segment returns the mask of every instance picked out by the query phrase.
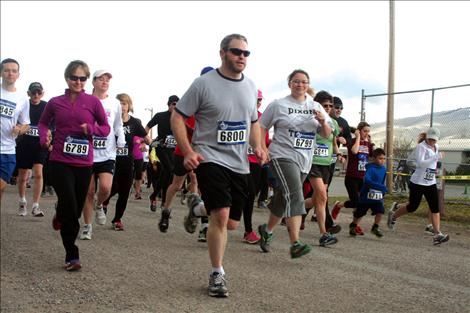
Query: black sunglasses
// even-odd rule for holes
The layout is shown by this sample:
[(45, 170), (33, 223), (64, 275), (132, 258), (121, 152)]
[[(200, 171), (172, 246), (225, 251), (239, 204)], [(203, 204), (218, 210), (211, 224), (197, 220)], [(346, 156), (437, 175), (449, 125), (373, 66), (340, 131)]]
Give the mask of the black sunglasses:
[(343, 107), (341, 106), (334, 106), (335, 109), (341, 109), (342, 111)]
[(321, 105), (325, 108), (330, 107), (328, 108), (333, 108), (333, 105), (328, 105), (324, 104), (326, 105)]
[(80, 82), (84, 82), (88, 79), (87, 78), (86, 76), (78, 76), (73, 75), (69, 76), (69, 79), (72, 81), (76, 81), (80, 80)]
[(39, 90), (36, 90), (29, 92), (33, 95), (42, 95), (43, 92)]
[(236, 48), (228, 48), (227, 50), (231, 52), (233, 54), (237, 56), (241, 56), (243, 53), (244, 57), (248, 57), (249, 56), (251, 52), (247, 50), (244, 50)]

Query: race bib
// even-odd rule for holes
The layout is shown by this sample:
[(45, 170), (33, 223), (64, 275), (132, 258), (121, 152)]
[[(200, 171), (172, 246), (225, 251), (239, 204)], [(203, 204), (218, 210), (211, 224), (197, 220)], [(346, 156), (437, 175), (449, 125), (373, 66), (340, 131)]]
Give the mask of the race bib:
[(170, 148), (175, 148), (177, 143), (176, 140), (173, 135), (167, 135), (165, 139), (165, 144), (164, 142), (165, 147)]
[(381, 200), (383, 199), (383, 195), (381, 191), (373, 189), (370, 189), (368, 193), (367, 194), (367, 198), (371, 200)]
[(254, 149), (250, 146), (248, 148), (248, 155), (255, 155), (255, 153)]
[(233, 145), (244, 144), (246, 141), (247, 129), (246, 122), (238, 122), (220, 121), (218, 123), (217, 136), (217, 140), (218, 144), (227, 145)]
[(317, 143), (315, 148), (314, 151), (314, 156), (321, 157), (328, 157), (328, 152), (329, 150), (327, 145), (325, 144), (319, 144)]
[(4, 99), (0, 99), (0, 115), (7, 118), (13, 118), (15, 109), (16, 109), (16, 103), (14, 103), (10, 101)]
[(88, 140), (84, 139), (79, 139), (68, 136), (64, 142), (63, 153), (73, 156), (86, 157), (88, 156), (89, 145), (88, 144)]
[(129, 150), (127, 145), (123, 147), (117, 147), (116, 150), (116, 155), (118, 156), (122, 156), (120, 157), (124, 156), (127, 157), (128, 155)]
[(315, 134), (312, 132), (304, 132), (296, 131), (294, 132), (293, 141), (293, 147), (296, 149), (311, 149), (314, 147), (315, 139)]
[(436, 170), (434, 169), (427, 168), (424, 173), (424, 180), (433, 181), (435, 178), (436, 174)]
[(366, 171), (366, 166), (368, 162), (368, 155), (363, 153), (358, 153), (358, 171), (362, 172), (365, 171)]
[(39, 130), (37, 126), (30, 126), (28, 130), (25, 134), (29, 136), (35, 137), (39, 137)]
[(102, 150), (106, 149), (106, 147), (107, 137), (98, 137), (94, 136), (93, 139), (93, 148), (97, 150)]

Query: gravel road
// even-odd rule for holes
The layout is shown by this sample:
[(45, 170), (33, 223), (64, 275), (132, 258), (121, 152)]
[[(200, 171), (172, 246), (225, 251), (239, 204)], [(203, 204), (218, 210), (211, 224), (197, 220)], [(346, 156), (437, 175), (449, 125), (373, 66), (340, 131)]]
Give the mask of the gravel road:
[[(470, 313), (470, 227), (443, 224), (442, 229), (450, 234), (450, 241), (442, 246), (432, 246), (432, 237), (424, 233), (424, 220), (413, 218), (401, 218), (395, 232), (389, 231), (383, 222), (384, 237), (379, 240), (367, 231), (364, 237), (351, 238), (345, 230), (351, 219), (351, 211), (343, 210), (338, 219), (343, 228), (337, 245), (327, 248), (318, 247), (319, 234), (317, 225), (309, 221), (301, 235), (304, 241), (314, 245), (312, 253), (299, 259), (289, 259), (287, 233), (283, 225), (276, 229), (272, 253), (261, 253), (258, 245), (249, 245), (242, 242), (243, 225), (237, 230), (230, 232), (224, 265), (227, 275), (230, 296), (226, 300), (207, 297), (208, 272), (210, 268), (206, 244), (196, 242), (196, 236), (185, 232), (182, 223), (186, 210), (176, 197), (169, 231), (165, 234), (158, 232), (158, 214), (150, 212), (147, 200), (130, 200), (124, 218), (125, 232), (112, 231), (109, 221), (106, 226), (94, 226), (93, 241), (78, 241), (83, 269), (72, 273), (63, 270), (64, 252), (59, 234), (50, 227), (55, 197), (44, 198), (41, 202), (46, 214), (45, 218), (33, 218), (30, 213), (25, 217), (17, 216), (17, 194), (14, 186), (8, 186), (1, 207), (1, 312), (143, 312), (411, 312)], [(267, 219), (267, 211), (256, 208), (253, 219), (255, 228)], [(361, 224), (368, 231), (373, 221), (368, 215)], [(115, 212), (113, 199), (108, 214)]]

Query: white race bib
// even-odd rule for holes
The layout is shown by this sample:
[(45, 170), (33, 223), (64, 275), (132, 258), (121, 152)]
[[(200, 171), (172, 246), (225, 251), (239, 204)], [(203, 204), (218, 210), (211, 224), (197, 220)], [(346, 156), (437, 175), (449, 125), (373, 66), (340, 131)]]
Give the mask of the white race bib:
[(434, 169), (427, 168), (424, 173), (424, 180), (433, 181), (435, 178), (436, 174), (436, 170)]
[(170, 148), (175, 148), (177, 143), (176, 140), (173, 135), (167, 135), (165, 139), (165, 144), (164, 142), (165, 147)]
[(127, 145), (123, 147), (117, 147), (116, 150), (116, 155), (119, 156), (126, 156), (127, 158), (128, 154), (129, 150), (128, 151), (128, 147)]
[(14, 112), (16, 108), (16, 103), (14, 103), (10, 101), (4, 99), (0, 99), (0, 115), (7, 118), (11, 118), (14, 116)]
[(248, 155), (255, 155), (255, 153), (254, 149), (250, 146), (248, 148)]
[(327, 145), (325, 144), (319, 144), (317, 143), (315, 148), (314, 151), (314, 156), (321, 157), (328, 157), (328, 152), (329, 150)]
[(383, 195), (381, 191), (373, 189), (370, 189), (368, 193), (367, 194), (367, 198), (373, 200), (381, 200), (383, 199)]
[(246, 141), (247, 131), (246, 122), (238, 122), (220, 121), (218, 123), (217, 136), (217, 140), (218, 144), (227, 145), (233, 145), (244, 144)]
[(314, 147), (315, 141), (315, 134), (312, 132), (304, 132), (296, 131), (294, 132), (293, 141), (293, 147), (296, 149), (311, 149)]
[(84, 139), (79, 139), (68, 136), (64, 142), (63, 153), (74, 156), (87, 157), (88, 155), (89, 145), (88, 140)]
[(106, 149), (107, 137), (98, 137), (94, 136), (93, 139), (93, 148), (97, 150), (102, 150)]
[(30, 126), (28, 130), (25, 134), (29, 136), (35, 137), (39, 137), (39, 130), (37, 126)]

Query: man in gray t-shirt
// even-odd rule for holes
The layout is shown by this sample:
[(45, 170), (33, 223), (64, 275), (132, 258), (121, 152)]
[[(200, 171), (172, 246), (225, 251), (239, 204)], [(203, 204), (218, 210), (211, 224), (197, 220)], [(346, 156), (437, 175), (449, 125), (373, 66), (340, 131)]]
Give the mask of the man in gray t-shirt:
[[(207, 233), (207, 240), (212, 269), (209, 279), (209, 296), (226, 297), (228, 293), (222, 261), (227, 240), (227, 229), (235, 229), (239, 222), (242, 209), (247, 198), (247, 177), (249, 166), (247, 155), (248, 146), (253, 147), (257, 156), (262, 162), (266, 161), (267, 154), (262, 147), (256, 105), (257, 89), (253, 82), (242, 74), (250, 53), (247, 49), (247, 40), (243, 35), (233, 34), (225, 37), (220, 44), (220, 55), (222, 62), (220, 67), (196, 79), (178, 103), (171, 117), (172, 130), (184, 157), (184, 166), (189, 170), (195, 170), (205, 207), (210, 216), (210, 221)], [(195, 115), (196, 123), (191, 145), (187, 137), (184, 119)]]

